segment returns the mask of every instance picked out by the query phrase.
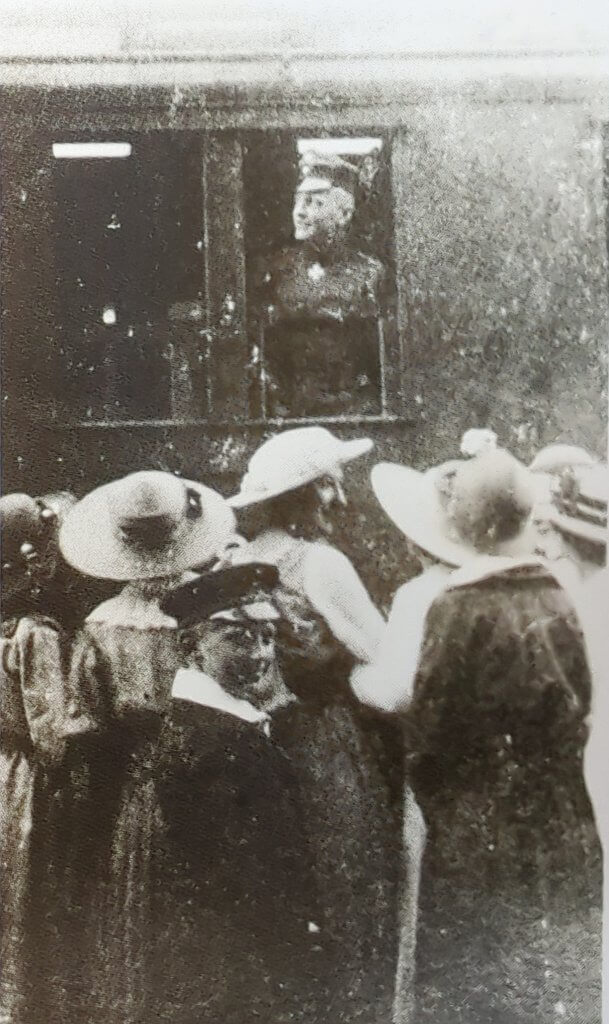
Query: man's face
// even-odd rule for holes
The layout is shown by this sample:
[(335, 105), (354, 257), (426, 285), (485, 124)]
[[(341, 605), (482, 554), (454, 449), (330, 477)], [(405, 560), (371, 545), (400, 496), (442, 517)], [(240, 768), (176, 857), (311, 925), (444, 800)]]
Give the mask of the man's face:
[(332, 239), (346, 228), (350, 222), (353, 204), (348, 194), (342, 189), (334, 187), (321, 191), (296, 191), (293, 209), (294, 236), (297, 241), (304, 241), (322, 243)]

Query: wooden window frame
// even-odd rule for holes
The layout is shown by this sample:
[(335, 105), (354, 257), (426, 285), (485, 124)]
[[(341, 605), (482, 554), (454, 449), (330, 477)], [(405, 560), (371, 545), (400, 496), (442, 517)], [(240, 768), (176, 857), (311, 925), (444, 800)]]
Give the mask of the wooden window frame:
[[(102, 132), (113, 131), (126, 137), (146, 130), (201, 133), (202, 141), (202, 178), (204, 242), (213, 257), (205, 261), (204, 297), (199, 308), (176, 309), (168, 324), (168, 350), (170, 366), (170, 418), (71, 420), (66, 426), (88, 430), (131, 428), (211, 427), (237, 423), (254, 428), (298, 426), (309, 423), (345, 424), (370, 423), (394, 423), (406, 419), (403, 386), (405, 364), (402, 332), (399, 328), (404, 306), (398, 287), (396, 307), (391, 316), (381, 320), (383, 411), (379, 414), (350, 414), (331, 416), (273, 418), (249, 413), (251, 343), (247, 336), (247, 316), (242, 129), (263, 130), (269, 126), (263, 108), (255, 110), (255, 117), (240, 125), (195, 123), (175, 125), (165, 116), (122, 114), (118, 119), (99, 112), (65, 117), (58, 124), (30, 125), (30, 147), (34, 152), (39, 132), (90, 131), (92, 122)], [(378, 118), (364, 106), (344, 117), (344, 108), (332, 121), (333, 132), (381, 134), (387, 139), (391, 169), (394, 236), (390, 242), (395, 246), (396, 204), (394, 149), (397, 134), (395, 123), (374, 126)], [(194, 415), (189, 365), (195, 342), (193, 322), (198, 330), (206, 330), (209, 341), (209, 373), (208, 416)], [(314, 132), (327, 125), (327, 110), (323, 121), (306, 118), (304, 110), (288, 117), (285, 123), (275, 115), (273, 126), (301, 132)], [(52, 296), (55, 271), (52, 259), (52, 245), (47, 233), (38, 248), (45, 254), (42, 293)], [(46, 182), (42, 182), (38, 203), (41, 232), (50, 232), (49, 197), (43, 195)], [(22, 217), (12, 218), (8, 217), (16, 226), (17, 236), (29, 230)], [(8, 170), (20, 162), (7, 160)], [(15, 180), (11, 193), (18, 191)], [(11, 139), (10, 128), (5, 137)]]

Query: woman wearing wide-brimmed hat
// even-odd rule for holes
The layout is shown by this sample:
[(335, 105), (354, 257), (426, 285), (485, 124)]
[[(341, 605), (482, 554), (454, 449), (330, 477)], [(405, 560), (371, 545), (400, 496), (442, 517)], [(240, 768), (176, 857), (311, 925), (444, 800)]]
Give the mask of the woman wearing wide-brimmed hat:
[[(607, 683), (607, 602), (609, 598), (609, 575), (606, 562), (607, 538), (607, 506), (609, 498), (609, 468), (581, 448), (568, 445), (549, 445), (537, 454), (530, 467), (535, 474), (539, 500), (535, 513), (545, 556), (575, 568), (582, 585), (576, 591), (578, 613), (583, 626), (592, 678), (592, 704), (589, 722), (590, 732), (584, 754), (584, 774), (591, 799), (604, 854), (605, 878), (609, 869), (609, 788), (607, 784), (607, 737), (609, 729), (609, 687)], [(605, 887), (603, 920), (604, 942), (609, 949), (609, 889)]]
[(69, 635), (60, 627), (65, 595), (58, 581), (61, 563), (56, 541), (62, 512), (75, 500), (66, 494), (59, 505), (18, 492), (0, 497), (0, 537), (2, 552), (2, 618), (0, 704), (0, 904), (1, 944), (0, 1019), (16, 1024), (31, 1024), (57, 1018), (58, 1008), (54, 970), (60, 901), (55, 883), (60, 847), (64, 839), (55, 810), (60, 768), (64, 755), (67, 731), (66, 671), (69, 660)]
[(299, 700), (284, 734), (284, 744), (298, 767), (306, 829), (314, 854), (316, 883), (323, 896), (324, 908), (318, 938), (325, 955), (326, 980), (318, 980), (322, 996), (321, 1019), (368, 1019), (371, 1006), (381, 1020), (390, 1013), (397, 946), (395, 908), (397, 822), (392, 818), (388, 789), (375, 751), (372, 731), (349, 691), (348, 676), (353, 664), (368, 663), (376, 654), (385, 623), (348, 558), (327, 541), (333, 527), (332, 512), (346, 503), (342, 485), (344, 467), (373, 448), (369, 439), (343, 441), (321, 426), (288, 430), (265, 441), (253, 455), (238, 492), (229, 502), (238, 512), (239, 528), (249, 543), (234, 554), (234, 561), (261, 561), (277, 566), (280, 581), (272, 596), (281, 613), (277, 639), (278, 661), (286, 683)]
[(582, 580), (592, 577), (606, 562), (607, 524), (607, 506), (609, 498), (609, 470), (606, 463), (600, 462), (583, 449), (569, 445), (550, 445), (538, 452), (530, 466), (536, 494), (536, 503), (533, 515), (540, 535), (539, 546), (548, 559), (571, 563)]
[(72, 955), (64, 970), (70, 990), (66, 1013), (75, 1021), (122, 1022), (150, 1021), (156, 1016), (154, 978), (159, 963), (154, 959), (155, 925), (155, 888), (162, 877), (155, 854), (159, 833), (159, 808), (156, 789), (160, 733), (170, 705), (173, 679), (185, 660), (176, 621), (161, 610), (160, 604), (168, 589), (180, 583), (191, 566), (214, 561), (223, 550), (233, 531), (233, 514), (216, 491), (165, 472), (142, 471), (97, 488), (79, 502), (64, 522), (59, 539), (65, 560), (80, 573), (122, 585), (120, 592), (90, 612), (73, 653), (70, 689), (81, 720), (88, 720), (89, 748), (82, 764), (74, 764), (71, 861), (66, 868), (66, 900), (71, 901), (73, 930)]
[(372, 472), (373, 487), (384, 510), (432, 566), (397, 592), (377, 664), (356, 671), (351, 682), (359, 698), (401, 719), (411, 754), (413, 784), (429, 828), (422, 873), (417, 986), (419, 1021), (485, 1024), (494, 1020), (551, 1022), (558, 1017), (592, 1023), (600, 1014), (599, 846), (583, 779), (582, 760), (590, 702), (590, 680), (580, 628), (560, 570), (535, 554), (538, 538), (532, 514), (537, 492), (531, 473), (507, 452), (491, 449), (468, 460), (454, 460), (422, 473), (403, 466), (380, 464)]
[[(279, 1024), (310, 1019), (312, 963), (319, 959), (313, 928), (317, 913), (292, 766), (274, 738), (276, 724), (294, 701), (262, 640), (278, 613), (266, 601), (247, 601), (247, 569), (219, 570), (217, 561), (233, 538), (233, 514), (222, 498), (208, 488), (161, 473), (140, 472), (96, 490), (75, 507), (60, 536), (67, 559), (81, 571), (125, 583), (120, 593), (90, 613), (73, 661), (71, 688), (82, 715), (90, 715), (91, 753), (87, 776), (75, 787), (72, 893), (75, 941), (72, 1018), (103, 1024), (142, 1024), (161, 1019), (177, 1024), (240, 1024), (250, 1016)], [(215, 569), (195, 578), (187, 567), (209, 564)]]

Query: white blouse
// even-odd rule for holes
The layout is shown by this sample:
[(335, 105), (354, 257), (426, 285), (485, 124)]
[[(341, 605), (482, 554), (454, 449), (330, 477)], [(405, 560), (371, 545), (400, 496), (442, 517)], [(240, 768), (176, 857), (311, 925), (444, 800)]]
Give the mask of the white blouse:
[(310, 542), (292, 537), (283, 531), (269, 530), (234, 551), (231, 559), (234, 565), (257, 561), (276, 565), (281, 583), (289, 590), (304, 595), (314, 610), (324, 619), (334, 636), (359, 662), (366, 663), (374, 659), (377, 654), (385, 627), (385, 620), (373, 603), (364, 585), (349, 559), (341, 551), (322, 541)]

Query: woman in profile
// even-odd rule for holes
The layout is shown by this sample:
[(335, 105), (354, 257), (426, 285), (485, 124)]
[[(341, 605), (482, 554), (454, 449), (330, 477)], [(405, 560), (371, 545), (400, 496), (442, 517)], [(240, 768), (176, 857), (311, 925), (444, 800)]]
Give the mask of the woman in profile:
[(397, 592), (381, 651), (374, 665), (356, 671), (351, 682), (359, 699), (402, 720), (416, 795), (427, 821), (428, 834), (422, 869), (417, 988), (418, 1020), (438, 1024), (498, 1024), (505, 1021), (550, 1022), (559, 1018), (592, 1024), (600, 1015), (600, 870), (598, 841), (581, 770), (590, 700), (590, 679), (580, 627), (558, 567), (534, 553), (537, 537), (531, 516), (536, 494), (530, 473), (506, 452), (498, 450), (437, 466), (425, 473), (384, 463), (373, 470), (372, 483), (383, 508), (427, 561), (428, 569)]
[(54, 969), (57, 962), (61, 898), (57, 888), (57, 871), (65, 838), (57, 812), (61, 766), (65, 751), (67, 728), (66, 676), (69, 663), (70, 637), (59, 623), (66, 613), (66, 596), (60, 584), (61, 562), (57, 544), (60, 515), (75, 502), (69, 495), (57, 496), (57, 503), (15, 492), (0, 498), (0, 524), (2, 555), (2, 601), (0, 755), (0, 802), (2, 809), (0, 836), (0, 920), (2, 939), (0, 998), (0, 1018), (14, 1024), (35, 1024), (61, 1018)]
[[(317, 923), (319, 943), (325, 953), (325, 979), (319, 978), (321, 1019), (367, 1020), (372, 1006), (380, 1019), (390, 1018), (396, 967), (398, 923), (396, 909), (398, 827), (370, 722), (349, 691), (349, 673), (355, 664), (368, 663), (376, 656), (385, 624), (349, 559), (328, 541), (333, 529), (332, 513), (346, 504), (342, 483), (344, 466), (371, 450), (370, 440), (341, 441), (324, 428), (308, 427), (286, 431), (263, 443), (251, 459), (238, 494), (228, 501), (238, 512), (239, 531), (249, 542), (234, 553), (233, 562), (266, 562), (276, 567), (280, 581), (272, 596), (281, 616), (277, 626), (277, 654), (282, 677), (298, 701), (286, 723), (281, 742), (297, 768), (304, 824), (312, 852), (316, 885), (322, 897), (323, 915)], [(404, 930), (413, 933), (412, 922), (404, 922)]]

